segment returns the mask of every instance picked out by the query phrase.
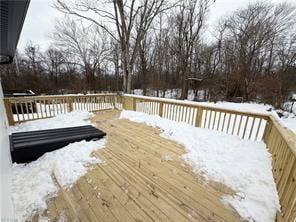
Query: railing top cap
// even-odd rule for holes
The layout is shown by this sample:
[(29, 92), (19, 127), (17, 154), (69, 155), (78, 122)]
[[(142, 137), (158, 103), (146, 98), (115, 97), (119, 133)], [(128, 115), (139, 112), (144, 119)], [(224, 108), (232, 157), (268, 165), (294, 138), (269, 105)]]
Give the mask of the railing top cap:
[(4, 99), (13, 100), (30, 99), (47, 98), (61, 98), (78, 97), (83, 97), (100, 96), (114, 96), (118, 94), (112, 93), (104, 94), (85, 94), (87, 95), (81, 94), (74, 94), (58, 95), (49, 95), (33, 96), (16, 97), (4, 97)]

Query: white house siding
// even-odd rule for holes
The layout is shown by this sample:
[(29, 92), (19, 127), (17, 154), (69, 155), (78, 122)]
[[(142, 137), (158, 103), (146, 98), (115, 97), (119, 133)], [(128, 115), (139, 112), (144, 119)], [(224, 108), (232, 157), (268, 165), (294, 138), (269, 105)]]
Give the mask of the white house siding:
[(11, 221), (14, 216), (13, 212), (13, 208), (11, 196), (11, 166), (12, 166), (10, 154), (9, 141), (8, 132), (7, 127), (8, 129), (8, 123), (5, 109), (3, 99), (3, 94), (1, 82), (0, 78), (0, 171), (1, 169), (0, 176), (0, 221)]

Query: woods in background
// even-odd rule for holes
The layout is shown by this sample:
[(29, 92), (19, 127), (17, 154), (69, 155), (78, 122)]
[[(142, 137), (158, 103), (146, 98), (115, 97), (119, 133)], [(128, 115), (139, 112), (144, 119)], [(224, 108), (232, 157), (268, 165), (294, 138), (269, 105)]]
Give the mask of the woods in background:
[(174, 89), (181, 89), (180, 99), (187, 99), (189, 90), (194, 92), (195, 98), (214, 101), (219, 100), (236, 100), (264, 102), (278, 106), (287, 99), (290, 94), (296, 91), (296, 11), (295, 6), (284, 3), (275, 5), (259, 2), (237, 11), (231, 15), (220, 20), (211, 37), (205, 34), (209, 8), (216, 2), (211, 0), (184, 0), (175, 2), (162, 0), (123, 1), (119, 0), (106, 2), (104, 7), (96, 1), (90, 0), (80, 0), (73, 3), (61, 0), (56, 0), (55, 7), (66, 14), (64, 19), (57, 23), (52, 38), (52, 44), (46, 51), (41, 51), (36, 43), (29, 43), (23, 52), (17, 53), (15, 63), (0, 69), (4, 89), (30, 89), (38, 93), (52, 94), (98, 92), (105, 91), (113, 92), (122, 91), (130, 93), (134, 89), (142, 89), (144, 94), (151, 90), (155, 91), (158, 96), (164, 96), (163, 91)]

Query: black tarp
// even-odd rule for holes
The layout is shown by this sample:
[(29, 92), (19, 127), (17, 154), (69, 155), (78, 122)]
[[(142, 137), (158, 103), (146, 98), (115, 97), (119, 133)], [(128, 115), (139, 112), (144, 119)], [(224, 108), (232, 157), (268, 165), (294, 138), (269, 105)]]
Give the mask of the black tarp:
[(46, 130), (34, 131), (30, 131), (17, 133), (13, 133), (10, 137), (10, 141), (11, 153), (12, 161), (18, 163), (24, 163), (32, 161), (37, 159), (45, 153), (64, 147), (71, 143), (76, 142), (83, 140), (88, 141), (94, 139), (99, 139), (105, 136), (105, 133), (92, 126), (88, 125), (86, 126), (74, 127), (54, 129)]

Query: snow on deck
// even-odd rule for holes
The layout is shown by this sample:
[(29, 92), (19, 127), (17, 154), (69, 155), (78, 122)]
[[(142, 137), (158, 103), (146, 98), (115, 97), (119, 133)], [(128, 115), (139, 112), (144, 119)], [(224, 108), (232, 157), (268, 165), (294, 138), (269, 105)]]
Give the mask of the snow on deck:
[[(16, 216), (20, 221), (23, 221), (32, 215), (33, 212), (38, 213), (43, 211), (47, 207), (46, 202), (50, 197), (55, 196), (60, 186), (65, 188), (69, 188), (82, 176), (87, 173), (88, 165), (102, 163), (101, 159), (91, 156), (91, 153), (96, 150), (101, 149), (105, 146), (106, 139), (102, 139), (98, 141), (83, 141), (72, 143), (61, 149), (47, 153), (35, 161), (25, 164), (13, 164), (12, 171), (12, 186), (13, 200)], [(93, 115), (93, 114), (83, 111), (77, 111), (61, 115), (52, 118), (32, 121), (24, 123), (9, 128), (10, 133), (25, 131), (49, 129), (67, 127), (71, 127), (85, 125), (89, 125), (90, 121), (87, 119)]]
[(128, 119), (132, 121), (144, 123), (162, 130), (161, 136), (184, 145), (187, 152), (182, 157), (186, 162), (192, 166), (195, 172), (203, 174), (206, 179), (223, 183), (236, 191), (236, 196), (224, 196), (224, 202), (234, 207), (243, 218), (249, 221), (257, 221), (270, 222), (275, 220), (276, 211), (280, 209), (279, 200), (272, 173), (272, 159), (263, 142), (259, 142), (243, 140), (238, 137), (219, 132), (201, 128), (197, 128), (184, 123), (177, 123), (157, 116), (153, 116), (142, 113), (130, 111), (122, 111), (120, 118)]
[(74, 127), (86, 125), (92, 125), (90, 121), (88, 120), (93, 114), (87, 111), (74, 111), (67, 113), (58, 115), (55, 117), (44, 119), (35, 120), (26, 122), (12, 126), (9, 129), (9, 133), (22, 132), (38, 130), (42, 130), (59, 128), (70, 127)]

